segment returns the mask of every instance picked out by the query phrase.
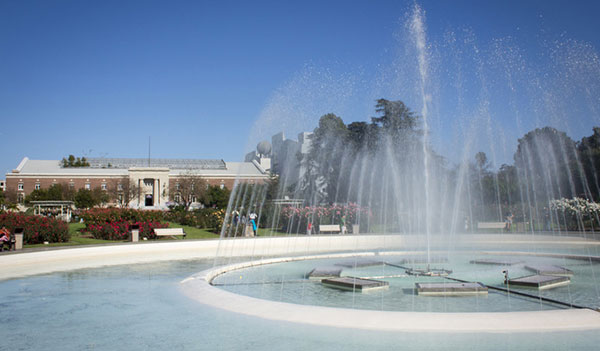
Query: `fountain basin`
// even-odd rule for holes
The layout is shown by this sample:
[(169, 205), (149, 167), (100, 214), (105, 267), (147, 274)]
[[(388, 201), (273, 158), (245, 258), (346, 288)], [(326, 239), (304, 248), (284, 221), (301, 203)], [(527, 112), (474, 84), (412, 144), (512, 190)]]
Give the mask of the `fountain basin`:
[(415, 284), (418, 295), (429, 296), (461, 296), (484, 295), (488, 293), (488, 289), (484, 284), (470, 282), (468, 283), (417, 283)]
[(536, 275), (532, 275), (508, 280), (508, 286), (519, 286), (532, 288), (536, 288), (540, 290), (550, 289), (562, 286), (568, 285), (570, 282), (570, 278), (565, 276), (558, 276)]
[[(181, 281), (181, 288), (184, 294), (200, 303), (232, 312), (283, 322), (289, 322), (322, 326), (371, 330), (415, 332), (500, 332), (523, 333), (532, 332), (600, 329), (600, 313), (589, 309), (562, 309), (539, 311), (480, 313), (448, 313), (381, 311), (304, 305), (261, 299), (230, 292), (209, 284), (215, 278), (232, 270), (274, 263), (274, 258), (237, 264), (206, 270)], [(292, 258), (277, 258), (278, 262), (289, 262)], [(308, 259), (313, 257), (295, 257), (294, 259)]]
[(364, 292), (376, 290), (381, 289), (386, 289), (390, 287), (388, 282), (369, 279), (364, 279), (353, 277), (341, 277), (339, 278), (324, 279), (320, 282), (325, 286), (348, 291), (355, 291)]

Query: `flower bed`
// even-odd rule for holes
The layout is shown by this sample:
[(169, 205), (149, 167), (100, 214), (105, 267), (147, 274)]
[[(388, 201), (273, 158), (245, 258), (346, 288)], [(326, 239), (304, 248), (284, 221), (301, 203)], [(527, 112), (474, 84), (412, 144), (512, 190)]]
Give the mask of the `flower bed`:
[(4, 226), (12, 232), (17, 228), (23, 228), (24, 232), (23, 240), (24, 244), (38, 244), (46, 242), (54, 243), (55, 242), (68, 242), (70, 239), (68, 225), (64, 222), (58, 219), (36, 215), (27, 215), (19, 213), (9, 212), (4, 213), (0, 213), (0, 227)]
[(550, 210), (555, 212), (553, 221), (559, 225), (559, 227), (563, 227), (568, 230), (588, 230), (597, 229), (600, 216), (600, 204), (579, 197), (575, 197), (570, 199), (563, 198), (550, 201)]
[(139, 225), (139, 233), (140, 237), (146, 237), (152, 239), (156, 238), (153, 232), (153, 228), (165, 228), (170, 227), (168, 223), (161, 222), (164, 218), (164, 213), (161, 211), (144, 211), (132, 209), (123, 209), (115, 208), (103, 209), (98, 208), (80, 212), (80, 217), (85, 221), (86, 229), (95, 239), (112, 240), (127, 240), (129, 237), (129, 229), (130, 225)]
[(95, 239), (110, 240), (128, 240), (130, 235), (129, 230), (130, 225), (139, 225), (139, 237), (146, 237), (150, 239), (155, 239), (156, 235), (153, 233), (153, 229), (158, 228), (168, 228), (170, 224), (166, 223), (146, 221), (140, 222), (139, 221), (133, 222), (122, 220), (120, 221), (86, 225), (86, 229)]

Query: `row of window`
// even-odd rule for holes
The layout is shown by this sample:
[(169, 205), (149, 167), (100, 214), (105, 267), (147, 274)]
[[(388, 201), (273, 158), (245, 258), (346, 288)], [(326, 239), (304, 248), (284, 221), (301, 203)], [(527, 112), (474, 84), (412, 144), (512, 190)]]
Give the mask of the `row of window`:
[[(177, 191), (179, 191), (181, 186), (180, 187), (180, 183), (176, 183), (175, 186)], [(225, 185), (225, 184), (221, 183), (223, 184), (220, 184), (220, 189), (224, 189)], [(206, 189), (208, 189), (210, 185), (210, 184), (207, 183), (206, 185)], [(194, 184), (191, 185), (191, 189), (193, 192), (194, 188)]]
[[(18, 190), (23, 191), (24, 189), (24, 184), (19, 182), (18, 186)], [(41, 187), (40, 183), (36, 183), (34, 187), (35, 191), (41, 189)], [(107, 190), (107, 186), (105, 182), (101, 184), (101, 189), (103, 190)], [(122, 191), (123, 187), (121, 183), (117, 185), (117, 191)], [(92, 188), (91, 187), (90, 183), (86, 183), (84, 187), (84, 188), (89, 190)], [(176, 182), (176, 189), (180, 191), (180, 184)], [(74, 188), (74, 183), (72, 182), (68, 184), (70, 188)], [(225, 185), (224, 184), (220, 184), (220, 189), (224, 189)], [(206, 184), (206, 188), (208, 189), (209, 185), (210, 184)], [(192, 191), (193, 189), (193, 184), (192, 186)]]

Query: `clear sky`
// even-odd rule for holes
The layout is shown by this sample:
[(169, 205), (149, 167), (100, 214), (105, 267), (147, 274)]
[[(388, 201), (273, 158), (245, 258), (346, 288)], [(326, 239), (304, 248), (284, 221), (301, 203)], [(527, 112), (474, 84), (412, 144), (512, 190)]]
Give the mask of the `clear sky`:
[[(313, 125), (320, 115), (333, 111), (346, 121), (367, 120), (373, 113), (374, 98), (407, 99), (414, 110), (421, 111), (418, 100), (402, 95), (404, 85), (413, 85), (413, 78), (402, 80), (392, 73), (412, 62), (403, 60), (403, 27), (415, 3), (411, 1), (124, 1), (0, 0), (0, 172), (5, 173), (16, 167), (24, 156), (34, 159), (59, 159), (70, 154), (92, 157), (148, 157), (148, 137), (152, 139), (152, 158), (214, 158), (238, 162), (254, 141), (294, 123), (295, 116), (312, 115), (290, 131), (294, 133)], [(445, 129), (463, 116), (494, 106), (495, 82), (511, 89), (509, 82), (527, 81), (528, 91), (533, 77), (542, 81), (556, 73), (545, 62), (575, 55), (571, 60), (583, 60), (586, 68), (575, 68), (576, 80), (561, 88), (552, 88), (554, 96), (564, 96), (563, 91), (580, 91), (573, 85), (586, 84), (588, 96), (569, 97), (585, 100), (582, 115), (550, 118), (524, 116), (539, 110), (536, 100), (543, 92), (533, 91), (529, 102), (519, 103), (520, 93), (504, 100), (513, 102), (509, 111), (486, 111), (489, 126), (509, 132), (499, 144), (499, 159), (510, 161), (519, 133), (555, 120), (576, 140), (592, 133), (591, 126), (599, 124), (597, 51), (600, 47), (600, 1), (419, 1), (424, 12), (431, 57), (431, 93), (435, 102), (431, 121), (432, 135), (438, 135), (438, 152), (445, 154), (442, 143), (456, 143), (469, 133), (463, 124), (459, 132), (446, 134)], [(444, 73), (446, 57), (460, 57), (468, 43), (470, 62), (478, 62), (478, 46), (487, 49), (477, 87), (467, 79), (458, 85), (462, 98), (448, 94), (459, 70)], [(486, 63), (498, 56), (491, 48), (500, 44), (504, 55), (518, 50), (518, 59), (505, 58), (508, 69), (497, 71), (498, 65)], [(521, 60), (527, 64), (527, 75), (516, 68)], [(446, 109), (450, 100), (468, 101)], [(451, 46), (453, 34), (463, 44)], [(456, 64), (467, 71), (471, 64)], [(252, 130), (261, 135), (249, 138)], [(514, 79), (512, 70), (521, 72)], [(488, 152), (491, 145), (480, 146)], [(303, 113), (289, 113), (296, 108)]]

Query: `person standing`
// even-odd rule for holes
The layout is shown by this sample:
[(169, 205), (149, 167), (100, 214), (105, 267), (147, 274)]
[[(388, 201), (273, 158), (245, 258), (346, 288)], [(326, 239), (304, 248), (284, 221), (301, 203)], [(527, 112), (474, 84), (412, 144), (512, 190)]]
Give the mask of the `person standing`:
[(506, 217), (506, 224), (505, 228), (507, 231), (511, 231), (514, 215), (512, 213), (508, 213)]
[(249, 215), (249, 219), (252, 226), (254, 236), (256, 237), (257, 235), (257, 217), (256, 213), (252, 212)]
[(235, 209), (232, 213), (233, 219), (233, 225), (236, 226), (237, 226), (237, 225), (239, 221), (239, 212), (236, 210)]

